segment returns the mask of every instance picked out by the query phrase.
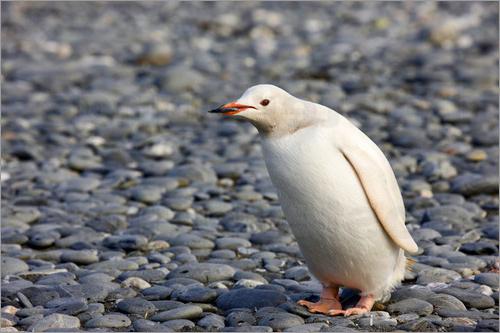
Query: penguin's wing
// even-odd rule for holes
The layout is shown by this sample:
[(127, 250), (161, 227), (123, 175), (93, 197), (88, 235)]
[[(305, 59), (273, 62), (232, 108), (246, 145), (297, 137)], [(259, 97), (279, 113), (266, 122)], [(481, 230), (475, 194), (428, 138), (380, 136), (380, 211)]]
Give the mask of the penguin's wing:
[(348, 126), (341, 126), (341, 130), (337, 132), (337, 138), (336, 142), (340, 151), (351, 165), (359, 179), (369, 202), (378, 219), (386, 232), (397, 245), (408, 252), (413, 253), (417, 252), (418, 247), (405, 226), (405, 210), (403, 201), (397, 181), (393, 171), (388, 161), (383, 153), (371, 139), (349, 122)]

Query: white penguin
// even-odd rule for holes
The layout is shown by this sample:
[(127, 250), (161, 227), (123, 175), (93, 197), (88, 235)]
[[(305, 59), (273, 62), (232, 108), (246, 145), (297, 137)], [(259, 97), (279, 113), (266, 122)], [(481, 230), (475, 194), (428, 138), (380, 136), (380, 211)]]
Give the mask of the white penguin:
[[(210, 111), (245, 119), (251, 122), (260, 133), (265, 161), (272, 182), (276, 188), (282, 208), (311, 272), (324, 285), (319, 301), (315, 303), (302, 300), (297, 303), (306, 307), (311, 311), (332, 315), (343, 315), (360, 314), (370, 311), (375, 301), (383, 297), (402, 281), (407, 260), (403, 250), (414, 254), (418, 248), (405, 226), (405, 210), (401, 194), (394, 174), (387, 159), (375, 143), (343, 116), (322, 105), (302, 100), (273, 85), (262, 84), (251, 87), (237, 100)], [(339, 286), (361, 290), (361, 298), (354, 308), (342, 309), (338, 293)]]

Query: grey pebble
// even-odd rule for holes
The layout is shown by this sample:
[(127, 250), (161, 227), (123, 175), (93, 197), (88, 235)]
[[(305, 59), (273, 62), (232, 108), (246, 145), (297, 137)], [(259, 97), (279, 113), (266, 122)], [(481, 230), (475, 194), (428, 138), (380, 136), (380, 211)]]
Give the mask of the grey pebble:
[(28, 331), (39, 331), (41, 332), (58, 328), (67, 329), (76, 328), (80, 328), (80, 320), (76, 317), (63, 314), (52, 314), (43, 318), (31, 325), (28, 329)]
[(391, 304), (386, 309), (391, 313), (401, 314), (410, 313), (415, 313), (421, 315), (430, 315), (433, 311), (433, 305), (430, 303), (419, 299), (414, 298), (410, 298)]
[(191, 263), (180, 266), (168, 274), (167, 279), (178, 278), (189, 278), (194, 279), (201, 282), (211, 282), (229, 279), (233, 276), (236, 271), (233, 267), (226, 265), (222, 264), (206, 263)]
[(222, 316), (215, 314), (209, 314), (200, 319), (197, 323), (197, 325), (208, 331), (220, 330), (221, 329), (225, 327), (225, 318)]
[(191, 305), (184, 305), (186, 306), (181, 306), (173, 309), (157, 313), (157, 314), (153, 315), (150, 319), (154, 321), (163, 321), (161, 322), (177, 319), (194, 319), (199, 317), (203, 311), (199, 306)]
[(258, 308), (272, 306), (276, 306), (287, 301), (287, 299), (285, 295), (279, 292), (272, 290), (250, 289), (241, 288), (243, 289), (238, 289), (227, 292), (218, 297), (216, 303), (218, 307), (224, 310), (235, 308)]
[(481, 284), (487, 285), (493, 288), (499, 288), (499, 281), (500, 277), (498, 273), (481, 273), (475, 276), (474, 277), (474, 282)]
[(123, 328), (127, 327), (131, 325), (131, 321), (127, 316), (119, 314), (108, 314), (88, 320), (85, 324), (85, 328)]
[(141, 298), (127, 298), (117, 303), (117, 309), (124, 313), (133, 314), (140, 314), (138, 315), (146, 316), (156, 311), (156, 308), (153, 303), (150, 302)]
[(23, 261), (19, 259), (11, 257), (5, 256), (3, 255), (1, 258), (1, 268), (2, 266), (1, 275), (2, 279), (8, 275), (14, 275), (18, 273), (25, 272), (29, 270), (29, 266)]

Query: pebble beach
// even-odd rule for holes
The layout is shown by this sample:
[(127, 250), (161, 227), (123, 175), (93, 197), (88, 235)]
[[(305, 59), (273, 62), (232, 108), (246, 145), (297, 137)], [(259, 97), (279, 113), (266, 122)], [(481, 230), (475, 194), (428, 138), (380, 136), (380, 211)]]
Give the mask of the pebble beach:
[[(1, 2), (1, 69), (1, 332), (31, 331), (64, 332), (351, 332), (355, 331), (464, 332), (499, 332), (499, 41), (499, 3), (484, 2), (167, 2)], [(210, 109), (239, 97), (248, 87), (261, 83), (278, 85), (295, 96), (334, 108), (364, 131), (383, 150), (395, 172), (405, 201), (407, 227), (420, 248), (401, 286), (368, 313), (349, 317), (313, 314), (295, 303), (300, 299), (318, 300), (321, 286), (310, 273), (281, 209), (278, 197), (265, 168), (257, 131), (248, 123), (207, 113)], [(356, 304), (357, 291), (343, 289), (341, 297), (344, 307)]]

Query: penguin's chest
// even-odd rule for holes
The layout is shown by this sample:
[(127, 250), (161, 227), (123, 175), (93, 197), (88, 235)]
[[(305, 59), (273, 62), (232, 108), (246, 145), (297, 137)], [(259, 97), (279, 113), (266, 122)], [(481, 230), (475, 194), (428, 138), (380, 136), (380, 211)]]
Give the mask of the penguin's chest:
[(268, 171), (280, 197), (281, 204), (293, 228), (301, 228), (304, 224), (309, 225), (314, 224), (323, 228), (323, 224), (341, 223), (347, 216), (351, 218), (362, 217), (371, 210), (362, 186), (355, 172), (340, 150), (336, 148), (330, 135), (321, 130), (314, 131), (306, 129), (285, 137), (267, 140), (264, 144), (264, 154)]
[(341, 281), (350, 277), (349, 267), (361, 264), (351, 260), (369, 254), (385, 236), (377, 219), (370, 206), (360, 182), (355, 172), (340, 150), (335, 148), (332, 137), (320, 130), (312, 131), (305, 129), (296, 134), (281, 138), (267, 140), (263, 143), (265, 160), (272, 181), (277, 189), (282, 208), (310, 268), (319, 279), (336, 273)]

